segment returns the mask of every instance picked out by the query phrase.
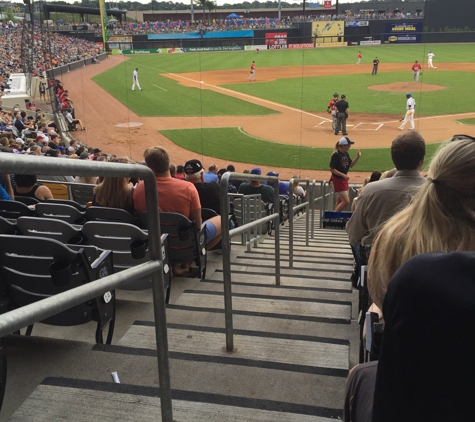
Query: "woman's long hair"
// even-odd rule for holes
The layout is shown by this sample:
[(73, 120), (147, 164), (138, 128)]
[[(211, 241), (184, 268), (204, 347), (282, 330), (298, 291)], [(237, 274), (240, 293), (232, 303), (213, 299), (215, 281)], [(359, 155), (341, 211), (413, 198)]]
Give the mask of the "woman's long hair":
[[(104, 177), (104, 180), (98, 185), (94, 189), (95, 200), (97, 204), (104, 207), (121, 208), (121, 209), (130, 210), (133, 206), (132, 190), (129, 186), (129, 178), (119, 177)], [(127, 158), (119, 158), (111, 159), (111, 162), (120, 163), (124, 163), (126, 164), (130, 162)]]
[(408, 206), (389, 220), (384, 226), (375, 240), (371, 253), (368, 270), (368, 287), (372, 300), (381, 308), (391, 277), (400, 266), (411, 257), (420, 254), (431, 252), (475, 251), (475, 212), (474, 208), (475, 178), (475, 142), (469, 140), (453, 141), (441, 147), (431, 162), (426, 181), (420, 188)]

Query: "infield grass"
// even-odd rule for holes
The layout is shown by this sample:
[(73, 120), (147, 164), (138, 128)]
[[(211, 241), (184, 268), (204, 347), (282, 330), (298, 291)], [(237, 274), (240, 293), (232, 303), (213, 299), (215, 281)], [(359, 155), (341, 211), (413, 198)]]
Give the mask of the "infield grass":
[(464, 125), (475, 125), (475, 118), (470, 118), (466, 119), (460, 119), (456, 121)]
[[(281, 167), (308, 170), (328, 170), (330, 159), (333, 152), (333, 148), (314, 148), (310, 147), (277, 143), (259, 139), (248, 135), (239, 128), (228, 128), (214, 128), (165, 130), (159, 131), (177, 145), (201, 155), (206, 155), (234, 162), (236, 161), (253, 164), (257, 163), (271, 167)], [(369, 148), (362, 150), (362, 158), (352, 170), (356, 171), (385, 171), (394, 167), (388, 148)], [(426, 163), (428, 163), (441, 144), (434, 143), (426, 145)], [(355, 157), (355, 148), (350, 151), (350, 156)], [(191, 156), (186, 159), (194, 158)]]

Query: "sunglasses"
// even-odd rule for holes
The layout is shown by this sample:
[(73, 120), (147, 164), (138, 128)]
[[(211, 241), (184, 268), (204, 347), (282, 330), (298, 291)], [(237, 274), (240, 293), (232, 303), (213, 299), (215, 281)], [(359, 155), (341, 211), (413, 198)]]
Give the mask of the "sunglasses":
[(452, 140), (451, 138), (450, 142), (460, 140), (470, 140), (475, 142), (475, 137), (474, 137), (467, 135), (461, 134), (457, 134), (459, 135), (453, 135)]

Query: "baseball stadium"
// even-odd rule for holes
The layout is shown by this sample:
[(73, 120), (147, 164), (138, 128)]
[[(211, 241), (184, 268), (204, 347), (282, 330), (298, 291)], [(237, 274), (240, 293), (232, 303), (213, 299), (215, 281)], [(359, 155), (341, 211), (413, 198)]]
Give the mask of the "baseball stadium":
[[(3, 311), (0, 317), (0, 421), (250, 421), (286, 422), (463, 420), (468, 414), (472, 382), (469, 355), (475, 348), (466, 336), (475, 321), (471, 274), (474, 188), (457, 189), (442, 177), (472, 184), (470, 146), (474, 139), (475, 12), (471, 0), (287, 3), (274, 8), (254, 7), (257, 2), (233, 5), (201, 0), (168, 8), (119, 2), (44, 3), (27, 0), (17, 10), (15, 23), (2, 14), (4, 43), (12, 43), (0, 66), (5, 143), (0, 158), (4, 196), (0, 202), (0, 280)], [(180, 185), (160, 192), (159, 178), (174, 176), (179, 166), (199, 194), (199, 221), (173, 207), (183, 200)], [(132, 202), (126, 206), (110, 205), (121, 195), (112, 189), (104, 202), (101, 186), (122, 178)], [(23, 194), (22, 176), (32, 174), (52, 192), (44, 198)], [(242, 185), (273, 187), (269, 204), (255, 191), (240, 190)], [(198, 187), (220, 170), (215, 187), (202, 195)], [(213, 197), (218, 209), (205, 217), (204, 199)], [(372, 176), (395, 169), (393, 178), (372, 183)], [(21, 109), (36, 125), (17, 126)], [(443, 394), (437, 389), (448, 383), (465, 386)], [(167, 169), (163, 170), (150, 156), (159, 150)], [(333, 163), (339, 152), (346, 162), (344, 171)], [(463, 161), (453, 145), (460, 144), (467, 158)], [(344, 189), (333, 181), (335, 176), (347, 180)], [(214, 234), (204, 220), (217, 221)], [(189, 226), (167, 215), (178, 213)], [(420, 305), (427, 318), (412, 310)], [(340, 109), (333, 99), (349, 103)], [(381, 286), (370, 285), (380, 276)]]

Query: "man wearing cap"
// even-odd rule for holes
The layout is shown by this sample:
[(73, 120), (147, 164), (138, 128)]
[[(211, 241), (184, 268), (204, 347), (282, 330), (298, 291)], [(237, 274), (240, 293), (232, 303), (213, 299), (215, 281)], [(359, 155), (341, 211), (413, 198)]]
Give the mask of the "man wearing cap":
[[(279, 195), (289, 196), (289, 183), (283, 182), (284, 181), (279, 181), (279, 186), (278, 184), (279, 191)], [(266, 174), (269, 176), (278, 177), (279, 173), (271, 171), (270, 171)], [(267, 182), (267, 186), (268, 185), (274, 188), (274, 183), (270, 181)]]
[[(252, 181), (249, 183), (242, 183), (239, 188), (238, 193), (246, 195), (261, 194), (261, 198), (263, 202), (270, 203), (274, 203), (274, 190), (271, 186), (263, 184), (259, 181)], [(261, 168), (253, 168), (250, 172), (250, 174), (261, 175)]]
[(348, 115), (349, 104), (346, 100), (346, 95), (341, 95), (340, 101), (336, 102), (335, 105), (337, 112), (336, 116), (337, 118), (335, 130), (334, 132), (337, 136), (341, 130), (344, 136), (348, 135), (346, 127), (346, 122)]
[(194, 184), (199, 196), (202, 209), (203, 208), (208, 208), (214, 210), (219, 215), (221, 214), (220, 203), (220, 191), (218, 183), (206, 183), (204, 179), (204, 171), (201, 162), (195, 159), (196, 160), (190, 160), (185, 163), (185, 176), (186, 180)]
[[(167, 212), (175, 212), (183, 215), (195, 223), (198, 228), (202, 227), (202, 224), (206, 227), (206, 242), (207, 249), (210, 249), (220, 241), (221, 237), (221, 227), (220, 216), (214, 217), (202, 223), (201, 210), (201, 205), (198, 193), (193, 183), (187, 183), (175, 178), (172, 178), (169, 171), (170, 161), (169, 156), (166, 150), (160, 147), (152, 147), (145, 150), (144, 154), (144, 158), (147, 165), (155, 174), (159, 200), (160, 211)], [(144, 182), (140, 181), (137, 185), (133, 195), (135, 211), (139, 215), (146, 211), (146, 203)], [(189, 272), (192, 262), (181, 264), (172, 264), (174, 276), (182, 276)], [(192, 171), (198, 166), (191, 166), (188, 171)]]
[(414, 130), (414, 120), (415, 106), (416, 104), (414, 99), (411, 94), (412, 93), (407, 93), (406, 96), (407, 99), (406, 104), (406, 113), (404, 119), (402, 123), (398, 128), (400, 130), (404, 130), (405, 126), (409, 121), (410, 123), (410, 130)]
[(97, 160), (97, 159), (101, 154), (102, 152), (103, 151), (98, 148), (95, 148), (93, 151), (93, 155), (91, 159), (93, 160)]
[(358, 149), (356, 157), (353, 161), (348, 154), (349, 150), (354, 143), (347, 137), (343, 137), (335, 144), (335, 150), (332, 155), (330, 165), (329, 167), (331, 172), (331, 179), (337, 199), (336, 198), (335, 211), (342, 211), (345, 207), (349, 205), (349, 183), (348, 185), (349, 176), (347, 176), (348, 170), (357, 163), (361, 155), (361, 151)]
[(134, 68), (136, 69), (133, 72), (133, 80), (132, 91), (135, 91), (135, 85), (141, 91), (143, 90), (140, 86), (138, 78), (138, 68)]
[(336, 104), (339, 100), (339, 94), (335, 92), (333, 96), (333, 98), (329, 103), (327, 107), (327, 112), (331, 114), (332, 118), (332, 128), (334, 132), (336, 130), (337, 120), (337, 111)]
[(399, 135), (391, 144), (391, 157), (397, 171), (393, 177), (368, 184), (361, 192), (354, 212), (347, 224), (346, 228), (351, 246), (366, 245), (371, 245), (379, 231), (386, 221), (406, 206), (425, 180), (419, 172), (423, 164), (425, 153), (425, 141), (416, 130)]

